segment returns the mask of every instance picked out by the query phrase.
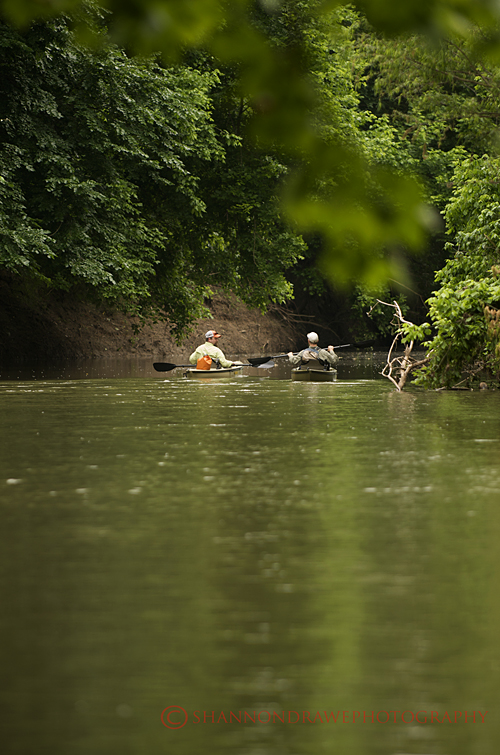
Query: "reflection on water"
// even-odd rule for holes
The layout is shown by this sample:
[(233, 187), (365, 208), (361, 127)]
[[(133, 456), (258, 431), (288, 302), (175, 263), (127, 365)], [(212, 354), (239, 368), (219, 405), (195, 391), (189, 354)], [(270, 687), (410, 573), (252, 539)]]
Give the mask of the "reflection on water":
[[(109, 358), (105, 359), (85, 359), (57, 364), (22, 363), (15, 365), (0, 365), (0, 380), (56, 380), (138, 378), (150, 378), (181, 377), (183, 369), (160, 373), (153, 368), (154, 359), (150, 357), (122, 358)], [(370, 349), (339, 352), (340, 360), (338, 366), (339, 376), (344, 379), (369, 379), (378, 378), (386, 360), (386, 352), (375, 352)], [(274, 379), (289, 379), (291, 368), (287, 359), (275, 359), (274, 368), (254, 368), (246, 365), (243, 371), (244, 376)], [(231, 355), (246, 364), (247, 356), (262, 356), (260, 355)], [(176, 363), (175, 358), (159, 358), (155, 361)], [(181, 362), (187, 364), (187, 357)]]
[[(252, 374), (202, 384), (173, 375), (108, 379), (17, 380), (0, 383), (0, 494), (0, 560), (3, 741), (7, 752), (60, 755), (111, 755), (161, 752), (272, 755), (436, 753), (463, 755), (497, 752), (498, 650), (498, 505), (500, 486), (498, 393), (394, 393), (387, 381), (345, 378), (331, 384), (304, 384)], [(161, 712), (177, 705), (189, 714), (186, 725), (174, 730), (161, 724)]]

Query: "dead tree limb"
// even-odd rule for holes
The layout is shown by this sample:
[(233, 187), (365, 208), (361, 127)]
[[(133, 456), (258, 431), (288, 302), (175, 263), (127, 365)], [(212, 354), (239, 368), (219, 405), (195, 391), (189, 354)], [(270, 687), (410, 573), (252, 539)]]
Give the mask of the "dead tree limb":
[(393, 356), (393, 353), (397, 346), (402, 340), (403, 334), (402, 326), (405, 324), (410, 325), (414, 324), (404, 318), (399, 304), (396, 300), (391, 304), (377, 299), (375, 304), (371, 307), (367, 315), (370, 316), (372, 311), (377, 305), (381, 305), (391, 307), (395, 310), (395, 316), (397, 329), (388, 353), (386, 363), (381, 373), (382, 375), (390, 380), (398, 391), (402, 391), (412, 370), (425, 364), (429, 361), (430, 355), (418, 360), (411, 356), (414, 344), (414, 339), (406, 344), (403, 356)]

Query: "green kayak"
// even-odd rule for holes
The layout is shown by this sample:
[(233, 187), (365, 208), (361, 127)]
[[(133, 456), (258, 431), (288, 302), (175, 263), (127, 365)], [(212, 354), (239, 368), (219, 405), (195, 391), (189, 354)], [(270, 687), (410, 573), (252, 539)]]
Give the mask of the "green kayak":
[(293, 368), (291, 374), (293, 381), (318, 382), (334, 382), (337, 377), (337, 371), (334, 369), (326, 370), (307, 367)]

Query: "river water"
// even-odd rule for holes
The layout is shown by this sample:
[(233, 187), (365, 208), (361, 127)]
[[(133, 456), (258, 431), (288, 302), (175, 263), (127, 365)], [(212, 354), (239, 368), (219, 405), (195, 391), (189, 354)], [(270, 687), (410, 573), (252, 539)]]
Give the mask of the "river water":
[(144, 362), (107, 367), (101, 363), (10, 374), (0, 382), (0, 646), (2, 677), (0, 707), (2, 752), (14, 755), (314, 755), (337, 753), (344, 755), (493, 755), (499, 751), (500, 645), (500, 392), (395, 392), (370, 364), (342, 363), (335, 384), (292, 383), (284, 364), (271, 371), (246, 368), (240, 376), (214, 382), (186, 380), (179, 372), (156, 373)]

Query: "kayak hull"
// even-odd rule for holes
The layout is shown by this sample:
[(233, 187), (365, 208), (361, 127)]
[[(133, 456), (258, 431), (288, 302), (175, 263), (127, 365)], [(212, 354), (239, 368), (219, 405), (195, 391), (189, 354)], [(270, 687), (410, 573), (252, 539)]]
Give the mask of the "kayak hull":
[(239, 366), (235, 366), (227, 368), (222, 368), (218, 369), (212, 368), (208, 370), (202, 370), (195, 368), (189, 368), (183, 373), (185, 377), (197, 379), (210, 379), (228, 377), (237, 373), (242, 369), (243, 365)]
[(292, 369), (291, 376), (293, 381), (314, 382), (334, 382), (337, 377), (337, 371), (334, 369), (326, 370), (322, 369), (306, 368), (305, 367)]

